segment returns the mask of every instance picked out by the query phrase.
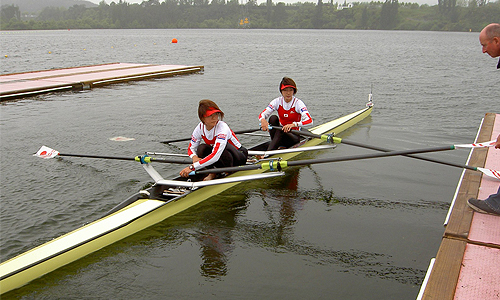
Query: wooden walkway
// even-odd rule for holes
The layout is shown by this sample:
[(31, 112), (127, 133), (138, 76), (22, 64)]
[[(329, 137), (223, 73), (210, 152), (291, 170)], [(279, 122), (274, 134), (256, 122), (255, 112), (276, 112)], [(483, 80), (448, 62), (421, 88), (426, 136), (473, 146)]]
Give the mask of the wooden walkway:
[(200, 72), (204, 70), (204, 66), (164, 65), (136, 64), (125, 63), (112, 63), (107, 64), (77, 67), (64, 69), (57, 69), (31, 72), (0, 75), (0, 101), (31, 96), (44, 93), (59, 91), (89, 89), (100, 86), (129, 81), (172, 76)]
[[(467, 170), (462, 174), (449, 215), (445, 222), (445, 231), (436, 258), (432, 260), (421, 288), (418, 299), (437, 299), (441, 300), (452, 299), (472, 299), (476, 300), (485, 299), (500, 299), (500, 216), (479, 213), (472, 210), (467, 204), (467, 200), (472, 197), (484, 200), (490, 195), (497, 192), (500, 182), (479, 172)], [(474, 149), (469, 156), (468, 165), (500, 170), (500, 150), (491, 147)], [(477, 142), (483, 142), (496, 139), (500, 132), (500, 114), (488, 113), (484, 119), (477, 137)]]

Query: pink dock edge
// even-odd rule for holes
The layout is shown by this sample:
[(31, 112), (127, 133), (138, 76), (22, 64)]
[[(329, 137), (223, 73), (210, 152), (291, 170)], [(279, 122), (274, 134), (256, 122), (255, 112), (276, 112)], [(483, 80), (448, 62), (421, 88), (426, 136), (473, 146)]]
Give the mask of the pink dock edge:
[[(484, 243), (480, 245), (468, 243), (464, 254), (458, 282), (455, 293), (454, 299), (500, 299), (500, 216), (496, 216), (482, 213), (474, 212), (469, 234), (469, 241)], [(500, 181), (487, 176), (482, 176), (478, 197), (480, 199), (485, 199), (491, 194), (495, 194), (499, 187)], [(490, 147), (488, 150), (485, 167), (489, 169), (500, 170), (500, 150)], [(496, 114), (495, 120), (491, 138), (495, 140), (500, 133), (500, 114)], [(483, 244), (491, 244), (491, 246), (486, 246)]]

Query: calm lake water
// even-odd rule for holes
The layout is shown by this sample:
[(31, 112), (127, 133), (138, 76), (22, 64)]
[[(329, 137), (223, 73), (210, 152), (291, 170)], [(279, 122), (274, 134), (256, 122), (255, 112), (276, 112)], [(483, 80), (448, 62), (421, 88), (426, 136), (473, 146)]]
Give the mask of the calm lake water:
[[(0, 206), (1, 262), (93, 220), (152, 180), (139, 164), (131, 162), (73, 158), (46, 161), (32, 156), (43, 144), (65, 153), (134, 156), (148, 151), (185, 153), (187, 142), (168, 146), (158, 142), (166, 139), (189, 136), (197, 122), (197, 102), (202, 99), (213, 99), (226, 114), (225, 120), (235, 131), (258, 126), (257, 115), (278, 93), (278, 84), (284, 75), (297, 81), (298, 95), (307, 105), (316, 125), (363, 108), (372, 89), (376, 106), (371, 117), (341, 135), (344, 139), (395, 149), (411, 149), (472, 142), (486, 112), (499, 112), (500, 72), (495, 69), (497, 61), (482, 53), (476, 33), (323, 30), (70, 30), (65, 31), (0, 32), (2, 74), (116, 62), (197, 65), (205, 66), (205, 73), (113, 85), (88, 91), (57, 93), (1, 103), (1, 195)], [(169, 219), (47, 275), (1, 297), (7, 299), (229, 299), (415, 299), (431, 258), (436, 255), (444, 229), (442, 225), (461, 173), (461, 169), (407, 158), (395, 157), (327, 164), (290, 169), (285, 178), (243, 184)], [(319, 158), (366, 153), (370, 151), (347, 145), (339, 145), (336, 149), (302, 156)], [(460, 150), (429, 154), (437, 159), (464, 164), (469, 151)], [(166, 179), (176, 176), (182, 166), (163, 164), (156, 168)], [(264, 139), (256, 136), (239, 136), (243, 144), (250, 147)], [(135, 141), (123, 142), (110, 141), (115, 136), (132, 137)]]

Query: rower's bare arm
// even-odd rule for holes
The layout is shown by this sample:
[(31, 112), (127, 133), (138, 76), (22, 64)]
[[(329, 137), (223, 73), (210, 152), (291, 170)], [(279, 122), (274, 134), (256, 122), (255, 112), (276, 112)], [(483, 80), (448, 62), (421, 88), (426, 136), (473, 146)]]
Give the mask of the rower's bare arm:
[(260, 120), (261, 124), (261, 130), (264, 131), (268, 131), (268, 125), (269, 125), (268, 121), (264, 118)]

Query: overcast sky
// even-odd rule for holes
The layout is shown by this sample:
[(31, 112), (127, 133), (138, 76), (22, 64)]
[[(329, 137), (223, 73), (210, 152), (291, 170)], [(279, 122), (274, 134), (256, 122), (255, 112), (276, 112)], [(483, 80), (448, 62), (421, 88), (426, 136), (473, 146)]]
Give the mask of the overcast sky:
[[(399, 0), (400, 3), (404, 3), (408, 2), (413, 3), (417, 3), (421, 5), (423, 4), (427, 4), (431, 6), (436, 5), (437, 5), (438, 0)], [(274, 3), (281, 2), (289, 3), (304, 2), (312, 2), (316, 4), (317, 0), (273, 0)], [(141, 3), (144, 1), (142, 0), (124, 0), (125, 2), (130, 3)], [(361, 0), (358, 0), (354, 1), (347, 1), (347, 3), (354, 2), (370, 2), (373, 0), (365, 1)], [(100, 0), (87, 0), (97, 4), (102, 1)], [(265, 0), (257, 0), (258, 4), (265, 2), (267, 1)], [(340, 3), (344, 1), (345, 0), (334, 0), (334, 3), (338, 2)], [(106, 3), (109, 4), (113, 1), (111, 0), (105, 0)], [(115, 2), (119, 2), (119, 0), (114, 0)], [(160, 2), (164, 2), (164, 0), (160, 0)], [(322, 1), (327, 2), (328, 0), (324, 0)], [(380, 1), (385, 1), (383, 0), (377, 0)], [(241, 4), (241, 0), (239, 0)]]

